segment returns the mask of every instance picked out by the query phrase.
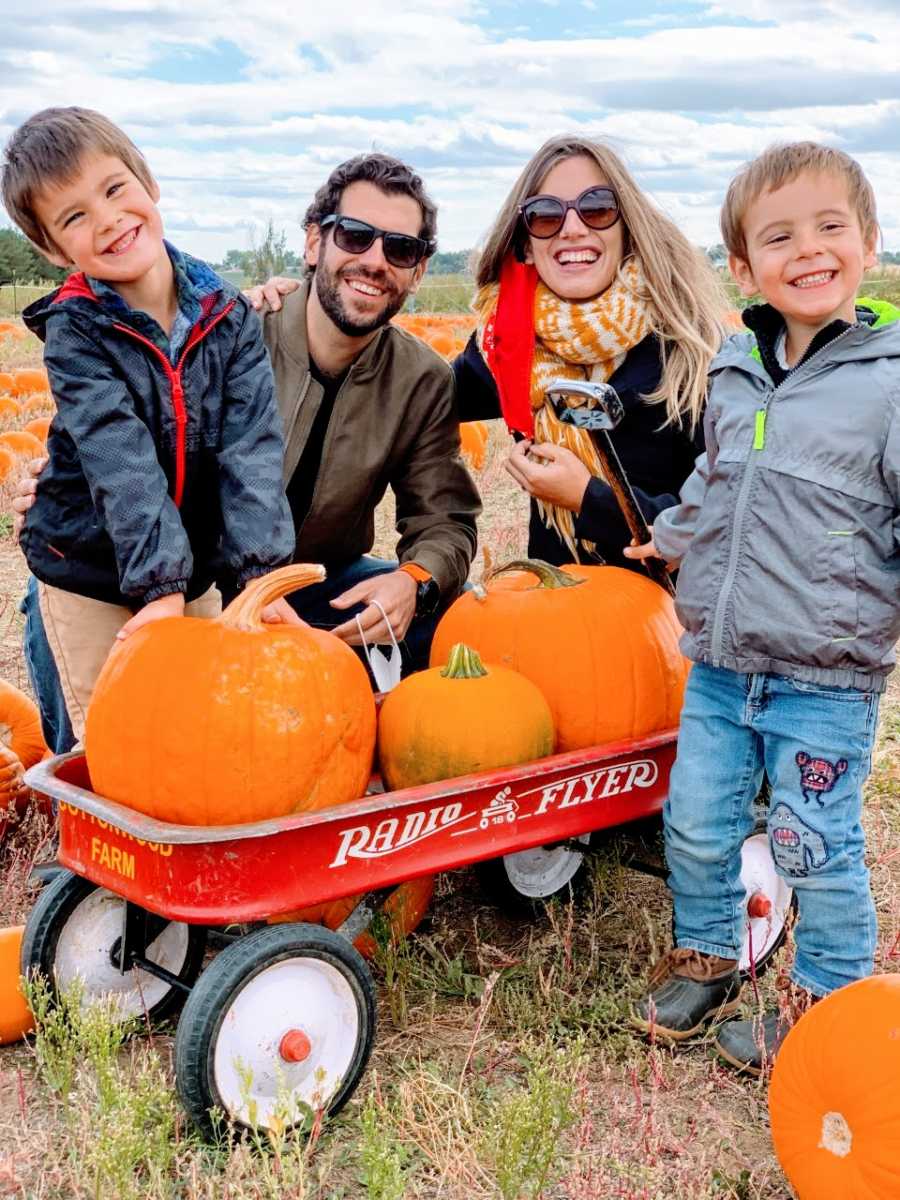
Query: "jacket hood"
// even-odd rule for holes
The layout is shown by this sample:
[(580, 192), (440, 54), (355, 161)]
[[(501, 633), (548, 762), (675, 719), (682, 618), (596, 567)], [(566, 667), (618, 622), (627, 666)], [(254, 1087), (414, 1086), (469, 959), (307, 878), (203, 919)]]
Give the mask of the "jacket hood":
[[(900, 357), (900, 308), (888, 301), (859, 296), (856, 303), (857, 324), (841, 335), (841, 339), (831, 352), (833, 362), (861, 361), (889, 357)], [(714, 373), (726, 368), (737, 367), (768, 378), (765, 368), (760, 360), (756, 335), (748, 330), (730, 336), (711, 363), (710, 372)], [(757, 312), (770, 306), (753, 306)]]

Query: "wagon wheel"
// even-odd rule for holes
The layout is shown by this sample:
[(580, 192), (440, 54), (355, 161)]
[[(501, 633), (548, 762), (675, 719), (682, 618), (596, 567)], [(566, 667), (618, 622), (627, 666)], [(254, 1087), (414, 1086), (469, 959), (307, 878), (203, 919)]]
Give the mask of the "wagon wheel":
[(190, 994), (176, 1033), (175, 1064), (178, 1092), (185, 1109), (207, 1136), (217, 1133), (210, 1109), (219, 1109), (234, 1126), (277, 1130), (304, 1125), (318, 1109), (335, 1113), (350, 1097), (364, 1070), (373, 1044), (375, 1028), (375, 1002), (373, 978), (359, 953), (342, 936), (317, 925), (281, 924), (257, 930), (222, 951), (208, 967)]
[[(761, 975), (769, 966), (785, 940), (789, 915), (796, 907), (796, 897), (790, 885), (777, 873), (770, 848), (764, 822), (742, 845), (741, 879), (746, 893), (746, 919), (744, 941), (738, 966), (744, 978)], [(755, 963), (751, 972), (751, 957)]]
[(474, 867), (480, 884), (489, 899), (513, 915), (533, 915), (543, 903), (555, 898), (566, 899), (581, 892), (589, 879), (588, 851), (592, 835), (588, 833), (568, 841), (546, 846), (541, 846), (478, 863)]
[(21, 957), (22, 972), (29, 977), (39, 973), (46, 977), (55, 992), (64, 992), (78, 979), (82, 988), (83, 1007), (98, 999), (111, 1000), (122, 1020), (145, 1016), (157, 1022), (178, 1009), (201, 969), (206, 939), (205, 928), (166, 920), (147, 914), (148, 928), (145, 958), (177, 978), (183, 987), (157, 977), (136, 965), (121, 973), (116, 955), (122, 940), (125, 899), (66, 870), (43, 889), (27, 921), (23, 937)]

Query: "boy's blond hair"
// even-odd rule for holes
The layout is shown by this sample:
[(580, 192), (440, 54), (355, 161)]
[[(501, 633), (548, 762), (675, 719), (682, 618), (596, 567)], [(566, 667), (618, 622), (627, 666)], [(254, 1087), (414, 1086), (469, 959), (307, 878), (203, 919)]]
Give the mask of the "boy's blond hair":
[(749, 206), (765, 191), (776, 191), (805, 172), (817, 174), (828, 173), (840, 176), (846, 182), (850, 203), (857, 215), (865, 241), (877, 236), (878, 226), (874, 191), (858, 162), (841, 150), (812, 142), (776, 143), (743, 167), (730, 183), (721, 212), (720, 223), (724, 243), (729, 253), (746, 262), (748, 253), (743, 224)]
[(6, 147), (2, 173), (2, 201), (10, 217), (35, 246), (44, 253), (55, 253), (57, 248), (38, 220), (34, 210), (35, 197), (47, 186), (70, 183), (78, 173), (84, 154), (91, 152), (118, 157), (149, 191), (154, 185), (153, 177), (144, 157), (122, 130), (97, 111), (76, 107), (57, 107), (43, 110), (32, 116), (14, 132)]

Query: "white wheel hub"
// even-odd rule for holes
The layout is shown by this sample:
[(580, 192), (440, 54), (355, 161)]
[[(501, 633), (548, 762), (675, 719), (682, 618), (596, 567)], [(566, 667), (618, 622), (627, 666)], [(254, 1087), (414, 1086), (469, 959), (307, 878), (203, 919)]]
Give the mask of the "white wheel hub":
[[(54, 960), (54, 975), (57, 988), (64, 992), (77, 978), (83, 986), (82, 1007), (107, 997), (122, 1019), (142, 1016), (164, 1000), (171, 990), (170, 984), (136, 967), (121, 974), (111, 959), (112, 947), (123, 934), (124, 900), (105, 889), (96, 889), (87, 895), (75, 908), (61, 929)], [(184, 923), (169, 922), (147, 949), (144, 956), (177, 976), (182, 970), (188, 953), (189, 929)]]
[[(271, 964), (246, 981), (224, 1011), (214, 1044), (213, 1077), (220, 1102), (228, 1118), (251, 1126), (269, 1128), (299, 1123), (310, 1111), (326, 1107), (348, 1073), (355, 1056), (360, 1035), (360, 1022), (356, 996), (345, 975), (333, 965), (319, 958), (299, 956)], [(295, 1056), (287, 1052), (287, 1047), (300, 1039), (304, 1050)]]
[[(510, 884), (520, 894), (531, 899), (546, 899), (567, 886), (583, 863), (584, 856), (580, 851), (571, 849), (566, 844), (548, 847), (540, 846), (524, 851), (504, 856), (503, 861)], [(587, 847), (590, 841), (590, 834), (584, 834), (576, 840)]]
[(781, 934), (790, 908), (793, 892), (789, 885), (776, 871), (766, 833), (759, 833), (751, 836), (743, 843), (742, 852), (741, 881), (746, 893), (744, 904), (746, 915), (745, 933), (739, 965), (741, 972), (750, 972), (751, 958), (758, 963), (769, 954)]

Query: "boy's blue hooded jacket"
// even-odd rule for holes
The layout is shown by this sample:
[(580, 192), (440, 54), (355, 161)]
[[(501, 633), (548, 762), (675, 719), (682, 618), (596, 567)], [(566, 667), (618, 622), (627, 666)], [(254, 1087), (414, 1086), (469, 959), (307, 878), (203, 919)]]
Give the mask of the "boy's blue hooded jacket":
[(148, 315), (130, 309), (108, 288), (78, 274), (24, 311), (25, 324), (45, 342), (44, 359), (57, 407), (48, 438), (49, 463), (40, 475), (35, 503), (27, 515), (20, 542), (33, 574), (48, 584), (95, 599), (136, 608), (176, 591), (193, 600), (221, 577), (239, 585), (291, 559), (295, 533), (282, 486), (283, 446), (272, 375), (258, 319), (246, 299), (204, 264), (168, 246), (175, 271), (180, 311), (190, 313), (192, 326), (173, 364), (166, 353), (167, 339)]

